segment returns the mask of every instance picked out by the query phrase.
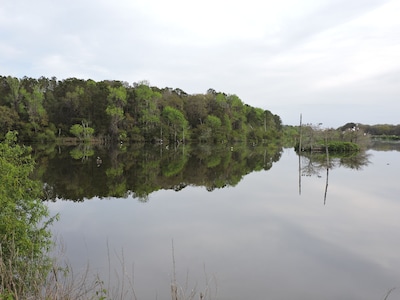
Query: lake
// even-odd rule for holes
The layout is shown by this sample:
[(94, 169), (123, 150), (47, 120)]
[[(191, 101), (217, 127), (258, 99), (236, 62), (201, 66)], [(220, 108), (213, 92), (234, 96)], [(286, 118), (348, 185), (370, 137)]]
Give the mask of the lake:
[[(189, 297), (192, 290), (196, 292), (194, 299), (199, 299), (200, 291), (208, 299), (361, 299), (384, 299), (389, 290), (400, 286), (400, 146), (389, 147), (374, 147), (366, 151), (360, 159), (331, 157), (328, 172), (325, 158), (299, 156), (290, 148), (262, 149), (252, 156), (252, 152), (234, 147), (222, 150), (204, 149), (189, 155), (185, 149), (174, 150), (181, 159), (172, 160), (166, 149), (159, 149), (160, 165), (154, 166), (150, 154), (131, 163), (127, 158), (131, 150), (120, 156), (95, 150), (88, 156), (59, 159), (60, 153), (41, 160), (52, 173), (47, 176), (53, 201), (48, 203), (52, 214), (59, 213), (61, 217), (52, 230), (65, 247), (65, 255), (78, 275), (88, 264), (92, 273), (99, 273), (108, 288), (131, 291), (130, 281), (137, 299), (171, 299), (171, 283), (175, 278), (180, 289)], [(387, 299), (399, 299), (400, 290), (394, 289)], [(208, 151), (214, 154), (212, 159), (201, 156)], [(142, 169), (150, 170), (145, 176), (140, 173)], [(254, 164), (249, 157), (257, 158)]]

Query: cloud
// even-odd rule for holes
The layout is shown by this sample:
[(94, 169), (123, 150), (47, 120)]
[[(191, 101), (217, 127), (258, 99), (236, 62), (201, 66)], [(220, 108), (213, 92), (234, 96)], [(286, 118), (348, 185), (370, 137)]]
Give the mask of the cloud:
[(391, 101), (400, 91), (396, 83), (400, 66), (398, 54), (400, 49), (399, 33), (400, 21), (396, 14), (400, 9), (398, 1), (383, 1), (379, 0), (330, 1), (304, 0), (266, 1), (250, 0), (246, 1), (206, 0), (201, 2), (148, 0), (86, 1), (55, 2), (48, 0), (29, 2), (18, 0), (4, 0), (0, 11), (0, 66), (4, 75), (25, 76), (55, 76), (59, 78), (76, 77), (91, 78), (95, 80), (115, 79), (133, 82), (145, 79), (158, 86), (178, 87), (190, 93), (202, 93), (211, 87), (219, 91), (238, 95), (245, 103), (271, 110), (278, 109), (285, 123), (297, 123), (298, 107), (314, 104), (378, 104), (377, 94), (383, 94), (391, 111), (398, 106)]

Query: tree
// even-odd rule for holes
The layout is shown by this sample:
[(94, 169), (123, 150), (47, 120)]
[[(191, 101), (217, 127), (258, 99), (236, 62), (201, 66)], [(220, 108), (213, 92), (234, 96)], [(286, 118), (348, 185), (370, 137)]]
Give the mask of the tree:
[(182, 112), (177, 109), (170, 106), (166, 106), (163, 111), (162, 114), (164, 120), (168, 127), (171, 127), (173, 132), (173, 139), (175, 142), (178, 141), (177, 135), (178, 131), (181, 133), (182, 141), (184, 141), (185, 137), (185, 132), (187, 136), (188, 124), (188, 122), (184, 116)]
[(203, 95), (191, 95), (193, 96), (188, 96), (185, 106), (184, 110), (185, 110), (189, 123), (192, 128), (196, 128), (199, 125), (204, 123), (204, 121), (207, 116), (207, 106), (208, 102), (205, 96)]
[(88, 123), (82, 122), (82, 124), (74, 124), (70, 129), (70, 133), (77, 137), (80, 140), (88, 140), (92, 137), (94, 133), (94, 129), (88, 126)]
[(264, 115), (264, 110), (260, 109), (262, 108), (256, 108), (250, 107), (248, 108), (247, 117), (248, 130), (247, 135), (248, 141), (255, 143), (262, 141), (264, 134), (266, 131), (266, 127)]
[(28, 92), (28, 91), (22, 88), (22, 93), (24, 97), (26, 107), (29, 118), (30, 123), (33, 125), (35, 133), (37, 132), (39, 126), (44, 126), (48, 124), (47, 114), (43, 106), (44, 94), (38, 85), (35, 85), (32, 92)]
[(202, 140), (213, 141), (217, 141), (221, 138), (219, 133), (221, 125), (222, 125), (221, 119), (219, 117), (212, 115), (210, 115), (206, 118), (204, 126), (202, 126), (202, 132), (200, 138)]
[(246, 109), (249, 107), (244, 105), (242, 101), (238, 96), (234, 95), (229, 95), (227, 98), (228, 106), (229, 104), (228, 112), (231, 121), (233, 133), (234, 140), (241, 140), (241, 141), (245, 140), (246, 132), (247, 128), (246, 123)]
[(21, 107), (20, 108), (22, 98), (21, 95), (20, 91), (21, 85), (19, 79), (14, 77), (8, 76), (6, 80), (7, 84), (9, 85), (10, 91), (9, 100), (11, 104), (11, 107), (17, 112), (19, 112)]
[(52, 113), (52, 115), (49, 119), (57, 126), (60, 132), (63, 131), (68, 132), (69, 128), (74, 124), (81, 121), (84, 117), (86, 120), (89, 116), (81, 114), (85, 111), (81, 101), (85, 94), (85, 90), (83, 87), (84, 81), (74, 78), (69, 78), (58, 83), (55, 88), (51, 93), (52, 95), (45, 99), (51, 101), (51, 97), (55, 103), (51, 103), (50, 109)]
[(0, 106), (0, 117), (1, 115), (0, 122), (0, 138), (3, 138), (8, 131), (16, 129), (18, 121), (19, 121), (19, 117), (16, 111), (6, 106)]
[(143, 135), (147, 141), (148, 140), (152, 139), (156, 133), (154, 130), (156, 126), (160, 124), (160, 114), (157, 103), (161, 98), (161, 94), (152, 90), (147, 84), (141, 84), (136, 86), (134, 91), (136, 104), (138, 109), (138, 119), (140, 123)]
[(106, 110), (106, 114), (110, 116), (111, 119), (110, 124), (110, 131), (112, 138), (116, 139), (119, 135), (119, 124), (124, 118), (124, 111), (123, 109), (127, 102), (127, 92), (125, 87), (121, 86), (119, 87), (109, 87), (108, 104)]
[(182, 111), (184, 106), (184, 100), (185, 96), (181, 96), (180, 97), (181, 93), (180, 91), (173, 90), (170, 88), (166, 88), (161, 91), (162, 99), (159, 101), (161, 105), (160, 106), (161, 109), (166, 106), (170, 106), (179, 110)]

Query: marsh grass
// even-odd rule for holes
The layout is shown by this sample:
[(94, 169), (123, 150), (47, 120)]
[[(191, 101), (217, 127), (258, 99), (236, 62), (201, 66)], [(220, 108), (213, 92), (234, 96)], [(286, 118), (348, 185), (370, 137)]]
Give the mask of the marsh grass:
[(23, 299), (48, 300), (52, 299), (65, 300), (94, 299), (105, 299), (106, 293), (102, 281), (95, 275), (91, 275), (89, 265), (87, 265), (83, 271), (76, 275), (70, 265), (60, 256), (54, 256), (52, 259), (47, 253), (40, 257), (20, 257), (18, 251), (13, 248), (11, 255), (5, 256), (0, 252), (0, 300)]
[[(104, 300), (108, 299), (119, 300), (131, 299), (136, 300), (140, 299), (136, 294), (134, 283), (134, 265), (129, 266), (125, 260), (124, 251), (110, 253), (110, 248), (107, 241), (108, 269), (107, 282), (97, 273), (93, 269), (88, 263), (79, 270), (74, 270), (65, 255), (65, 247), (60, 243), (55, 243), (57, 249), (40, 257), (18, 257), (18, 250), (13, 249), (12, 254), (5, 258), (0, 249), (0, 300), (17, 300), (22, 299), (31, 300)], [(211, 300), (217, 292), (217, 284), (214, 276), (208, 277), (204, 266), (205, 287), (198, 291), (197, 283), (190, 287), (189, 272), (186, 273), (186, 278), (183, 285), (178, 282), (176, 274), (176, 265), (173, 242), (172, 244), (172, 269), (170, 290), (171, 300)], [(111, 266), (111, 259), (114, 255), (117, 260), (117, 266)], [(22, 262), (16, 265), (16, 260)]]
[[(217, 294), (217, 283), (215, 277), (208, 278), (208, 276), (206, 272), (205, 265), (203, 265), (204, 276), (205, 278), (205, 283), (204, 288), (200, 291), (197, 290), (197, 284), (196, 284), (190, 288), (189, 285), (189, 271), (186, 272), (186, 276), (185, 285), (183, 286), (180, 285), (177, 280), (176, 269), (176, 265), (174, 243), (172, 239), (172, 270), (173, 270), (171, 282), (171, 300), (192, 300), (196, 299), (205, 300), (212, 300), (212, 292), (216, 292), (214, 293)], [(211, 288), (213, 285), (213, 289)]]

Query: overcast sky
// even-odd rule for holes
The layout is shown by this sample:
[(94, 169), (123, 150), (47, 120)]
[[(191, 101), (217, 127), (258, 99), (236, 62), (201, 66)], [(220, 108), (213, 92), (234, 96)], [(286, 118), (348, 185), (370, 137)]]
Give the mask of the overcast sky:
[(269, 110), (281, 117), (284, 124), (298, 125), (301, 112), (304, 122), (323, 123), (325, 127), (337, 127), (349, 122), (368, 124), (400, 124), (400, 0), (394, 0), (208, 0), (197, 1), (185, 0), (68, 0), (0, 0), (0, 75), (20, 77), (56, 76), (59, 80), (74, 77), (99, 81), (106, 79), (126, 81), (131, 84), (146, 79), (153, 86), (179, 88), (190, 94), (204, 93), (210, 88), (240, 97), (244, 103)]

